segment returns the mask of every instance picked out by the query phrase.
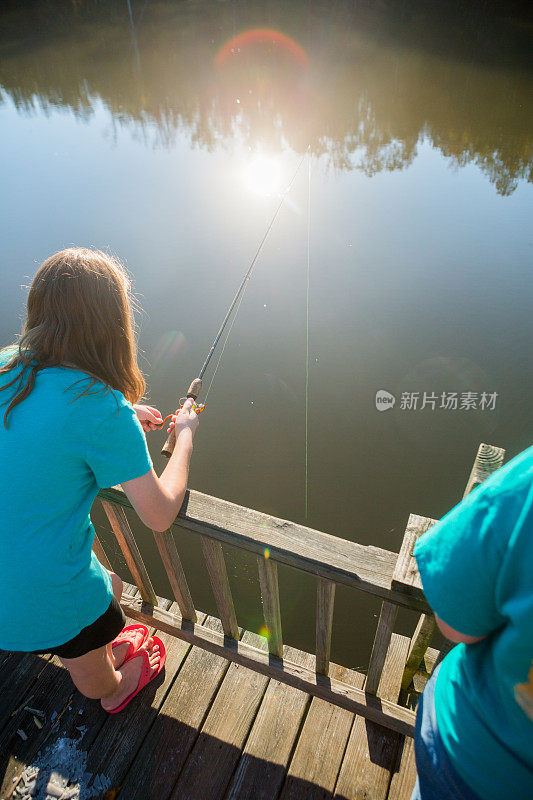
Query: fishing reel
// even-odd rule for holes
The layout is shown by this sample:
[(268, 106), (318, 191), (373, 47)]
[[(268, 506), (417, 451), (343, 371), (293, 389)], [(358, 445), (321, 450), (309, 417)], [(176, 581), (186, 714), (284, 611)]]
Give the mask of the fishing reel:
[[(166, 424), (167, 420), (170, 420), (174, 414), (178, 414), (181, 409), (183, 408), (184, 404), (188, 398), (184, 397), (185, 398), (180, 398), (179, 402), (180, 404), (178, 409), (173, 413), (166, 416), (161, 422), (157, 423), (158, 427), (161, 428)], [(201, 414), (205, 408), (205, 404), (198, 404), (193, 401), (193, 409), (196, 414)]]
[[(194, 400), (193, 403), (193, 409), (197, 415), (203, 412), (205, 408), (205, 404), (197, 404)], [(184, 404), (188, 398), (187, 397), (183, 397), (179, 399), (179, 407), (178, 412), (183, 408)]]

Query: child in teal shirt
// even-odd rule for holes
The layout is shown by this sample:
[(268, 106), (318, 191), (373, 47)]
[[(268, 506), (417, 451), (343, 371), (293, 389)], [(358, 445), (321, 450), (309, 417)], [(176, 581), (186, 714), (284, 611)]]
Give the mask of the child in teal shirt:
[(419, 539), (414, 551), (426, 596), (445, 635), (459, 643), (444, 659), (424, 693), (418, 714), (415, 746), (419, 779), (412, 797), (431, 800), (473, 798), (484, 800), (528, 799), (533, 797), (533, 721), (522, 703), (517, 702), (517, 688), (527, 682), (533, 656), (533, 446), (501, 468)]
[(55, 653), (60, 657), (77, 687), (87, 696), (99, 700), (110, 713), (120, 709), (164, 667), (164, 643), (139, 624), (122, 631), (125, 619), (119, 605), (121, 581), (103, 568), (92, 551), (94, 531), (89, 511), (100, 488), (121, 484), (143, 522), (153, 530), (165, 530), (177, 515), (185, 494), (193, 437), (198, 421), (190, 401), (170, 422), (177, 435), (175, 449), (161, 478), (156, 475), (146, 446), (145, 431), (162, 422), (160, 413), (151, 407), (137, 405), (146, 387), (137, 363), (129, 280), (119, 262), (98, 251), (74, 248), (55, 254), (40, 267), (29, 290), (27, 316), (20, 342), (0, 352), (0, 454), (2, 523), (0, 527), (0, 648), (7, 650)]

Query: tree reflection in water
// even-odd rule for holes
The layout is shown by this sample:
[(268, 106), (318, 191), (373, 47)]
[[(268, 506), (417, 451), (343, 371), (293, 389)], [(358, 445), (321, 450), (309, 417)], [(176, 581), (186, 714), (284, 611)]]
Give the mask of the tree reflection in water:
[(425, 138), (455, 165), (477, 164), (502, 195), (511, 195), (520, 180), (532, 180), (531, 114), (533, 105), (526, 56), (529, 30), (519, 3), (486, 4), (394, 2), (232, 2), (99, 2), (79, 0), (69, 3), (50, 0), (19, 8), (17, 3), (4, 3), (0, 31), (0, 82), (2, 95), (10, 97), (20, 112), (68, 108), (81, 118), (91, 115), (98, 101), (104, 104), (117, 124), (126, 125), (155, 145), (170, 146), (178, 132), (187, 131), (192, 144), (209, 149), (238, 145), (272, 154), (288, 147), (302, 154), (309, 144), (314, 155), (326, 155), (333, 169), (362, 169), (367, 175), (408, 166), (415, 158), (418, 144)]

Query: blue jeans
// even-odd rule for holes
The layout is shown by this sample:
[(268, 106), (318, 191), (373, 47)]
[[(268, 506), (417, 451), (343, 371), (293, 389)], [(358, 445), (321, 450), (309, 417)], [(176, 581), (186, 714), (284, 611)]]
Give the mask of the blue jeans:
[(434, 699), (434, 691), (437, 674), (440, 668), (440, 664), (428, 682), (419, 701), (415, 729), (415, 754), (418, 777), (410, 800), (480, 800), (479, 796), (475, 794), (455, 770), (444, 747), (437, 728)]

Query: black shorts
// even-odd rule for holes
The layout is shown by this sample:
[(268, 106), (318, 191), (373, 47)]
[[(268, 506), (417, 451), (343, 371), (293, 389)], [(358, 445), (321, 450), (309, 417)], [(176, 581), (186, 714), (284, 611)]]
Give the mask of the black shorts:
[(77, 658), (112, 642), (125, 626), (126, 618), (117, 600), (113, 597), (106, 611), (95, 621), (81, 630), (75, 637), (62, 645), (44, 650), (30, 651), (37, 654), (50, 653), (66, 659)]

